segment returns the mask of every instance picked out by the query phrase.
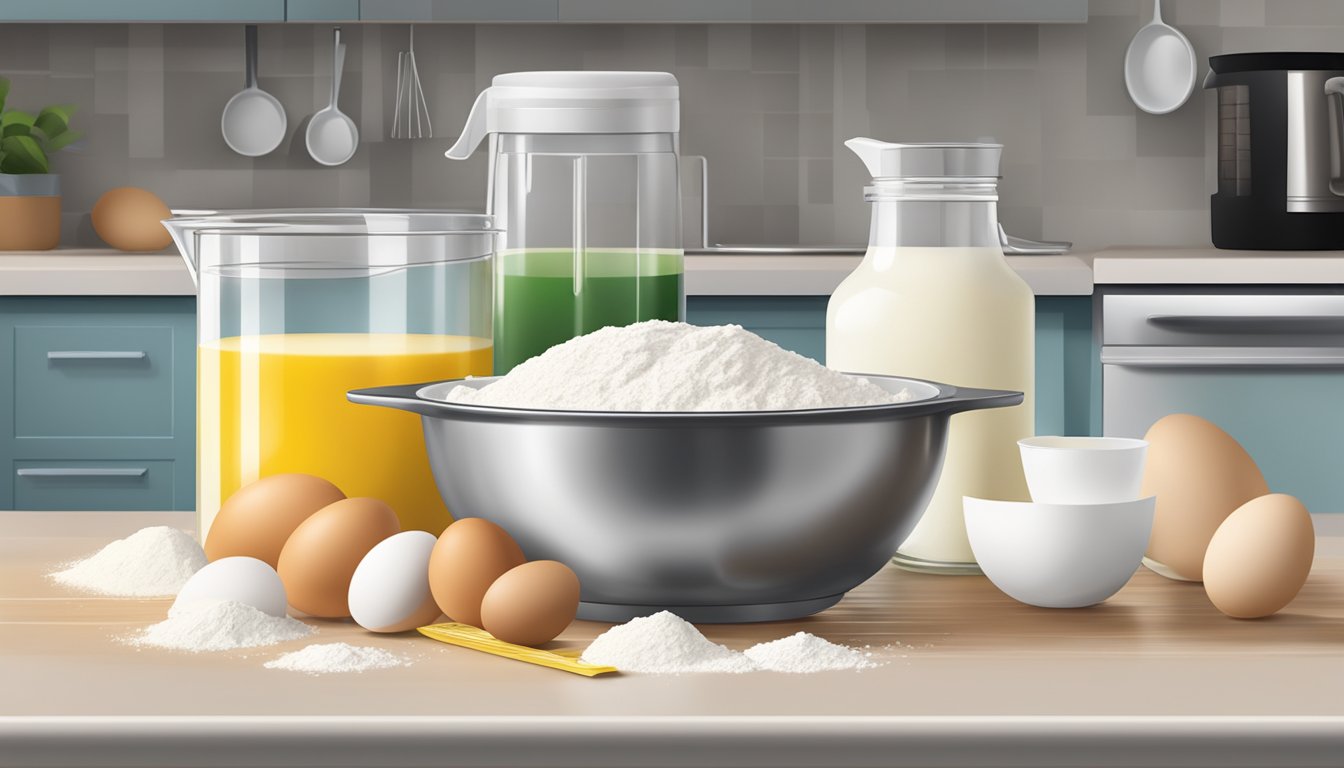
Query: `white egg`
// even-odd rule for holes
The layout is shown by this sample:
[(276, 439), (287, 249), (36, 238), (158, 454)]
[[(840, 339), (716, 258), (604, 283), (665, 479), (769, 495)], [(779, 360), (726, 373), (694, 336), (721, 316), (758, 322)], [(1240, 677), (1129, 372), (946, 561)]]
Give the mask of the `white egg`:
[(429, 589), (428, 566), (431, 553), (437, 540), (432, 534), (422, 531), (406, 531), (384, 539), (369, 551), (355, 570), (348, 594), (348, 603), (351, 616), (361, 627), (376, 632), (402, 632), (433, 623), (441, 615)]
[(169, 612), (171, 615), (192, 603), (230, 601), (250, 605), (270, 615), (281, 617), (287, 614), (287, 600), (284, 586), (277, 572), (267, 563), (255, 558), (243, 556), (224, 557), (207, 564), (193, 575), (182, 588)]

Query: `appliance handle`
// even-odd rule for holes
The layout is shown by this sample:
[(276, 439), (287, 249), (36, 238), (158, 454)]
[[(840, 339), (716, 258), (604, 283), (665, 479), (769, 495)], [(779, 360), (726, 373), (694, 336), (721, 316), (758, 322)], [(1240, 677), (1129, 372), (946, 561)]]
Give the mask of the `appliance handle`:
[(47, 467), (45, 468), (21, 468), (16, 470), (16, 475), (20, 477), (143, 477), (147, 472), (147, 468), (139, 467), (120, 468), (116, 467)]
[(1118, 347), (1112, 346), (1101, 349), (1101, 364), (1137, 368), (1275, 368), (1279, 367), (1344, 368), (1344, 348), (1316, 347)]
[(1344, 333), (1344, 314), (1313, 314), (1237, 315), (1151, 314), (1146, 317), (1147, 323), (1160, 328), (1190, 332), (1229, 333), (1324, 334)]
[(1344, 77), (1336, 76), (1326, 80), (1324, 87), (1325, 97), (1327, 101), (1326, 110), (1329, 123), (1328, 130), (1330, 138), (1331, 190), (1336, 196), (1344, 196)]
[(145, 359), (148, 354), (144, 351), (87, 351), (73, 350), (67, 351), (58, 350), (47, 352), (46, 356), (48, 360), (133, 360)]

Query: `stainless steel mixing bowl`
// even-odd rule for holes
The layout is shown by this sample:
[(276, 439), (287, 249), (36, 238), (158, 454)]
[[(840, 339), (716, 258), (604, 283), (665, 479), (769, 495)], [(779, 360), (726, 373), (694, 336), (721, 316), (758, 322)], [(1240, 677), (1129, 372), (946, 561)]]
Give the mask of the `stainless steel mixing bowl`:
[(724, 413), (590, 412), (514, 409), (444, 402), (447, 392), (459, 384), (482, 388), (494, 378), (360, 390), (348, 393), (351, 401), (420, 413), (432, 470), (443, 499), (455, 517), (479, 517), (495, 522), (516, 538), (529, 559), (554, 559), (568, 564), (582, 580), (581, 619), (616, 622), (666, 609), (694, 622), (751, 622), (797, 618), (824, 610), (883, 567), (916, 523), (932, 494), (943, 460), (949, 417), (956, 412), (1016, 405), (1023, 400), (1020, 392), (965, 389), (921, 380), (867, 375), (868, 379), (894, 393), (907, 388), (915, 399), (894, 405), (800, 411)]

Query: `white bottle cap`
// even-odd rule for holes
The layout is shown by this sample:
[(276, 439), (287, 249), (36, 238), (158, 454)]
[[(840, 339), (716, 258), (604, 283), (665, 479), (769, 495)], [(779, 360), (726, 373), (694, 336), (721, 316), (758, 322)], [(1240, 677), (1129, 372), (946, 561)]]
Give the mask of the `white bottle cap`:
[(675, 76), (665, 72), (573, 71), (508, 73), (494, 77), (491, 86), (480, 93), (470, 112), (463, 133), (445, 156), (454, 159), (468, 158), (485, 136), (492, 133), (567, 134), (677, 133), (679, 129), (679, 87)]
[(957, 178), (998, 178), (1003, 145), (995, 143), (960, 143), (948, 142), (926, 143), (892, 143), (862, 137), (846, 140), (845, 145), (855, 152), (865, 164), (874, 179)]

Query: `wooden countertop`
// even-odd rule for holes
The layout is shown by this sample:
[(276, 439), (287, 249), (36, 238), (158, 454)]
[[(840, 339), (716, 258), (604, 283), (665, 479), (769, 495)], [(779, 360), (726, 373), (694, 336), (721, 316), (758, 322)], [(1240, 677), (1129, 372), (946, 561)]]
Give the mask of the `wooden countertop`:
[[(1093, 609), (1054, 611), (1014, 603), (981, 577), (934, 577), (887, 569), (823, 615), (796, 622), (701, 627), (712, 639), (739, 648), (803, 629), (838, 642), (872, 646), (886, 664), (875, 670), (804, 675), (779, 674), (579, 677), (480, 654), (413, 636), (372, 636), (345, 622), (321, 621), (313, 638), (271, 648), (200, 655), (137, 649), (117, 641), (164, 616), (169, 600), (113, 600), (74, 594), (49, 583), (42, 574), (149, 524), (193, 525), (187, 513), (12, 513), (0, 517), (0, 766), (113, 765), (166, 766), (282, 765), (697, 766), (989, 765), (1042, 766), (1320, 766), (1344, 763), (1344, 517), (1319, 516), (1317, 561), (1303, 593), (1282, 614), (1263, 621), (1235, 621), (1215, 612), (1199, 586), (1171, 582), (1142, 569), (1116, 597)], [(413, 667), (351, 675), (314, 676), (262, 668), (263, 661), (313, 641), (382, 646), (413, 657)], [(578, 621), (558, 641), (582, 647), (606, 626)]]

